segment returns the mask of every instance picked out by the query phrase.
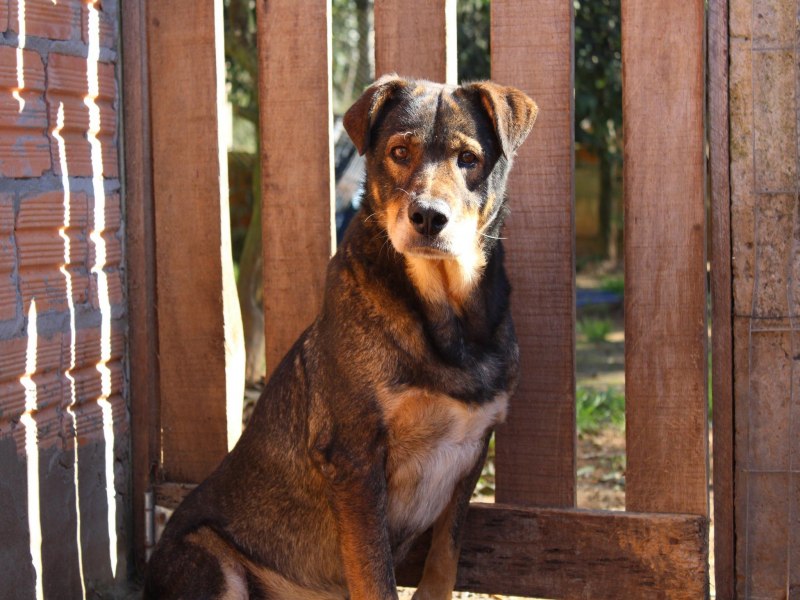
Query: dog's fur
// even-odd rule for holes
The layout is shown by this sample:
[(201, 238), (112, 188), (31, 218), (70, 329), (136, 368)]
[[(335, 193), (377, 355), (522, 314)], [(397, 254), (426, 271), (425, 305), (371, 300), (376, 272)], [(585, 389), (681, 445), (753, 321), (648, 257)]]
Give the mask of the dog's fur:
[(387, 76), (374, 83), (345, 115), (345, 128), (368, 163), (362, 207), (329, 265), (322, 313), (297, 341), (274, 372), (241, 439), (217, 470), (188, 496), (170, 520), (149, 565), (145, 593), (147, 598), (396, 599), (394, 567), (420, 533), (433, 526), (432, 544), (415, 599), (449, 598), (455, 581), (461, 525), (484, 460), (491, 427), (503, 420), (517, 378), (518, 350), (509, 311), (509, 291), (499, 234), (505, 214), (505, 182), (514, 153), (528, 134), (536, 117), (537, 106), (521, 91), (487, 82), (454, 87)]

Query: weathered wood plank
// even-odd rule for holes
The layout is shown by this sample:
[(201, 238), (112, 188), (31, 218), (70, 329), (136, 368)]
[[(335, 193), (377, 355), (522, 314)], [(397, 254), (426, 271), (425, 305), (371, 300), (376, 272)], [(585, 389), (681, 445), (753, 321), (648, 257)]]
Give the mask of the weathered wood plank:
[(376, 76), (394, 72), (406, 76), (426, 79), (439, 82), (457, 83), (456, 14), (456, 0), (409, 0), (404, 2), (376, 2), (374, 8)]
[(321, 307), (327, 263), (335, 248), (335, 232), (332, 167), (330, 76), (330, 28), (329, 3), (324, 0), (259, 0), (257, 4), (260, 77), (259, 83), (261, 139), (265, 319), (267, 373), (271, 372), (304, 329), (311, 324)]
[(217, 63), (215, 21), (221, 2), (195, 2), (191, 0), (164, 1), (147, 4), (152, 138), (153, 183), (155, 202), (159, 353), (161, 380), (162, 473), (170, 481), (200, 482), (227, 452), (226, 391), (221, 248), (221, 179), (223, 165), (218, 130), (217, 95), (220, 83)]
[(704, 1), (677, 3), (667, 0), (622, 0), (625, 235), (626, 435), (627, 468), (626, 483), (626, 505), (629, 510), (648, 512), (677, 512), (708, 515), (707, 422), (706, 289), (703, 128), (704, 88)]
[[(555, 598), (583, 598), (617, 600), (624, 598), (664, 598), (693, 600), (706, 597), (707, 523), (705, 518), (686, 515), (649, 515), (620, 512), (585, 511), (572, 509), (517, 508), (501, 505), (473, 504), (468, 515), (457, 580), (457, 589), (488, 593)], [(423, 542), (417, 546), (398, 572), (398, 583), (415, 586), (421, 574), (427, 544)]]
[(509, 0), (496, 0), (491, 4), (492, 76), (496, 81), (517, 87), (528, 93), (539, 105), (539, 117), (531, 135), (518, 153), (508, 186), (512, 214), (506, 228), (507, 263), (513, 288), (512, 307), (521, 353), (521, 375), (519, 388), (511, 403), (508, 423), (497, 430), (497, 499), (503, 502), (549, 506), (573, 506), (575, 502), (575, 399), (574, 395), (575, 339), (574, 226), (573, 197), (573, 136), (572, 3), (552, 0), (537, 2), (534, 11), (528, 3)]
[(714, 527), (715, 581), (717, 598), (736, 598), (735, 585), (734, 530), (733, 389), (731, 251), (728, 61), (728, 0), (719, 0), (708, 5), (708, 107), (710, 152), (711, 222), (712, 370), (714, 443), (713, 448)]
[(144, 495), (150, 484), (150, 478), (159, 457), (159, 388), (157, 329), (155, 305), (155, 239), (153, 221), (153, 202), (146, 27), (145, 6), (141, 3), (124, 2), (121, 7), (122, 63), (122, 81), (125, 158), (125, 217), (128, 313), (129, 322), (135, 325), (128, 329), (129, 384), (131, 419), (133, 518), (133, 551), (137, 569), (140, 573), (145, 563)]

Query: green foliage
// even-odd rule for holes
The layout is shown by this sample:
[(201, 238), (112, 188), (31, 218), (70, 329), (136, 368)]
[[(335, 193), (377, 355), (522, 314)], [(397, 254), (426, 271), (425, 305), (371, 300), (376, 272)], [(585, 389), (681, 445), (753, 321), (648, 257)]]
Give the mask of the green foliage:
[(256, 25), (255, 0), (224, 0), (224, 24), (226, 72), (228, 87), (228, 97), (233, 106), (234, 116), (244, 119), (256, 125), (258, 124), (257, 80), (258, 76), (258, 57), (256, 49), (257, 30)]
[(607, 153), (616, 160), (621, 156), (617, 140), (621, 132), (622, 110), (620, 0), (575, 0), (575, 75), (576, 95), (575, 99), (576, 141), (591, 151), (598, 154)]
[(602, 291), (611, 292), (622, 294), (624, 293), (624, 276), (620, 275), (616, 276), (607, 276), (602, 279), (599, 286)]
[(584, 336), (590, 342), (600, 342), (605, 341), (607, 336), (612, 331), (613, 323), (608, 319), (599, 319), (586, 317), (577, 322), (577, 332)]
[(372, 11), (372, 0), (332, 0), (332, 85), (334, 113), (343, 114), (375, 77), (369, 38), (370, 27), (369, 18)]
[(489, 79), (491, 75), (490, 60), (490, 0), (458, 0), (457, 7), (458, 81), (471, 81)]
[(603, 390), (585, 387), (579, 387), (576, 391), (576, 420), (579, 433), (592, 433), (600, 430), (605, 426), (611, 425), (623, 428), (625, 421), (625, 401), (624, 394), (616, 388), (610, 388)]

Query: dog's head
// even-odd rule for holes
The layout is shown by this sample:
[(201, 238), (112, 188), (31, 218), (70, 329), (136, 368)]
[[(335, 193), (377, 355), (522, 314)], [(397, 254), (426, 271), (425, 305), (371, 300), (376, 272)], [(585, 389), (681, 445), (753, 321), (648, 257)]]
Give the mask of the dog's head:
[(477, 82), (458, 87), (405, 79), (390, 74), (376, 81), (346, 113), (343, 124), (359, 152), (367, 157), (366, 191), (375, 217), (385, 229), (394, 248), (404, 256), (416, 259), (452, 259), (471, 269), (482, 266), (489, 248), (493, 246), (504, 217), (505, 183), (512, 156), (533, 127), (537, 112), (537, 105), (521, 91), (489, 82)]

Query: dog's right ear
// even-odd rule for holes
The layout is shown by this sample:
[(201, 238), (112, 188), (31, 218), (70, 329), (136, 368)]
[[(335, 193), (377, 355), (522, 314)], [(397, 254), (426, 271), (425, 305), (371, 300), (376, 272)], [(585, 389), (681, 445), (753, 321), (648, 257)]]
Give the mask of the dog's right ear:
[(406, 85), (406, 81), (395, 74), (389, 74), (383, 76), (373, 83), (349, 109), (345, 114), (343, 120), (344, 127), (357, 149), (360, 155), (364, 154), (369, 146), (371, 130), (383, 106), (395, 91)]

